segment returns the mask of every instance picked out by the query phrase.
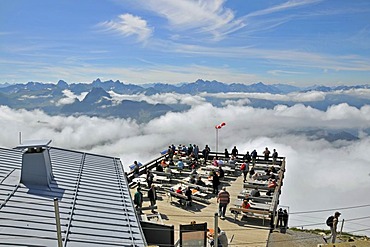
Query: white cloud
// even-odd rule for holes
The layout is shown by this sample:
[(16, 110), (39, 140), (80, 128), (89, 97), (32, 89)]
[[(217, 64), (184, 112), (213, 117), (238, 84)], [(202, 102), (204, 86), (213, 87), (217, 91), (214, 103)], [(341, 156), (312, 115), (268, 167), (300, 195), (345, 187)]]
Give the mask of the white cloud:
[(100, 26), (106, 28), (106, 30), (116, 32), (125, 36), (137, 36), (138, 41), (142, 42), (147, 40), (152, 35), (153, 31), (148, 25), (147, 22), (140, 17), (136, 16), (127, 13), (125, 14), (119, 15), (117, 19), (100, 23), (98, 26)]
[(306, 74), (306, 72), (291, 71), (281, 70), (269, 70), (271, 71), (267, 71), (267, 73), (275, 76), (286, 75), (291, 75), (302, 74)]
[(223, 106), (235, 105), (236, 106), (242, 106), (250, 104), (252, 102), (247, 98), (243, 99), (233, 100), (227, 100), (222, 103)]
[[(105, 119), (84, 116), (76, 117), (49, 116), (40, 111), (12, 110), (5, 106), (0, 106), (0, 125), (4, 128), (0, 133), (0, 145), (6, 147), (13, 147), (17, 145), (20, 130), (24, 139), (52, 139), (54, 146), (79, 150), (120, 157), (126, 167), (136, 159), (144, 163), (159, 155), (162, 150), (170, 144), (181, 144), (196, 143), (202, 148), (207, 144), (215, 151), (215, 125), (221, 122), (226, 122), (226, 126), (219, 132), (219, 151), (236, 145), (241, 153), (255, 149), (261, 153), (265, 147), (276, 148), (280, 155), (287, 157), (287, 168), (280, 203), (289, 206), (291, 212), (316, 210), (370, 204), (367, 194), (370, 188), (370, 174), (368, 150), (370, 138), (364, 130), (370, 128), (370, 106), (365, 106), (359, 109), (344, 104), (333, 106), (325, 112), (298, 104), (292, 107), (278, 106), (273, 109), (255, 109), (247, 106), (227, 106), (219, 109), (205, 102), (182, 113), (169, 113), (146, 124), (139, 124), (129, 119)], [(359, 141), (331, 143), (324, 140), (316, 140), (297, 133), (311, 128), (326, 129), (357, 129), (362, 133)], [(300, 215), (291, 214), (289, 226), (299, 226), (306, 221), (322, 223), (320, 227), (324, 227), (324, 220), (331, 212)], [(344, 219), (368, 216), (368, 208), (361, 209), (341, 210)], [(357, 230), (362, 227), (345, 222), (344, 231)]]
[(89, 92), (84, 92), (79, 95), (76, 95), (68, 89), (66, 89), (62, 91), (64, 97), (62, 98), (57, 102), (56, 103), (57, 106), (65, 105), (74, 103), (76, 100), (76, 99), (80, 100), (80, 101), (84, 99), (84, 98), (88, 93)]
[(118, 94), (112, 91), (109, 92), (112, 97), (113, 101), (117, 102), (121, 102), (123, 100), (141, 101), (145, 101), (150, 104), (183, 104), (192, 106), (196, 106), (205, 103), (206, 101), (203, 97), (199, 96), (193, 96), (188, 94), (168, 93), (150, 95), (140, 94), (129, 95), (123, 94)]
[(222, 0), (205, 0), (201, 1), (197, 0), (179, 0), (175, 1), (167, 0), (143, 0), (141, 6), (147, 8), (168, 20), (171, 29), (175, 31), (186, 32), (192, 31), (195, 36), (196, 33), (210, 35), (216, 40), (220, 40), (226, 35), (244, 27), (246, 25), (240, 20), (236, 19), (232, 10), (224, 7), (226, 1)]
[(322, 0), (290, 0), (281, 4), (265, 9), (253, 12), (246, 17), (258, 16), (262, 16), (278, 12), (280, 12), (294, 8), (300, 7), (313, 4), (324, 1)]
[[(227, 99), (235, 99), (239, 100), (239, 98), (247, 98), (262, 99), (276, 101), (286, 101), (301, 102), (320, 101), (325, 99), (326, 93), (322, 92), (314, 91), (311, 91), (307, 92), (297, 92), (286, 94), (282, 94), (260, 93), (242, 93), (238, 92), (224, 93), (201, 93), (200, 95), (203, 97), (213, 97)], [(250, 102), (246, 102), (244, 103), (248, 103)]]

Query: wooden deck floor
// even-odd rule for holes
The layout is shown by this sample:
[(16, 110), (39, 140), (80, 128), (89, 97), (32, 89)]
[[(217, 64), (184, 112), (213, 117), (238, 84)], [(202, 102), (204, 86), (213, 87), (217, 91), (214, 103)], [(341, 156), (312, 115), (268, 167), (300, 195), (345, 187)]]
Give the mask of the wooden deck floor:
[[(175, 229), (175, 241), (177, 241), (179, 237), (179, 224), (190, 224), (193, 220), (197, 223), (202, 223), (207, 222), (208, 228), (214, 228), (214, 215), (218, 209), (218, 205), (216, 201), (216, 197), (212, 196), (209, 200), (210, 204), (206, 204), (195, 202), (189, 207), (180, 206), (175, 198), (171, 203), (171, 198), (165, 193), (159, 190), (158, 194), (159, 198), (157, 202), (158, 209), (156, 211), (160, 213), (164, 224), (174, 225)], [(218, 222), (220, 228), (225, 231), (229, 241), (232, 240), (229, 246), (241, 247), (242, 246), (254, 246), (259, 247), (266, 246), (269, 235), (269, 220), (266, 220), (264, 226), (262, 219), (251, 218), (241, 221), (239, 216), (235, 222), (234, 219), (234, 215), (230, 213), (229, 209), (231, 205), (229, 205), (226, 214), (226, 218), (223, 220), (219, 219)], [(219, 187), (226, 186), (231, 196), (231, 201), (235, 200), (243, 187), (242, 175), (237, 177), (228, 175)], [(177, 184), (178, 181), (175, 180), (163, 186), (169, 186)], [(149, 200), (144, 201), (143, 207), (149, 206)], [(150, 210), (142, 212), (146, 214), (151, 214)], [(133, 194), (137, 189), (132, 189)], [(144, 189), (144, 196), (147, 196)], [(156, 218), (151, 221), (156, 222)]]

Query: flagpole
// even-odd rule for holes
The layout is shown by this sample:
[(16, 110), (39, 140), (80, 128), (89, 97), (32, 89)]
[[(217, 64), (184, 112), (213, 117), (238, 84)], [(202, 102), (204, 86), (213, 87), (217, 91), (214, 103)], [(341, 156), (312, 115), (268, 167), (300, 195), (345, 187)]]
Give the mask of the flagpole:
[(217, 158), (218, 150), (218, 130), (220, 129), (216, 128), (215, 127), (216, 131), (216, 156)]

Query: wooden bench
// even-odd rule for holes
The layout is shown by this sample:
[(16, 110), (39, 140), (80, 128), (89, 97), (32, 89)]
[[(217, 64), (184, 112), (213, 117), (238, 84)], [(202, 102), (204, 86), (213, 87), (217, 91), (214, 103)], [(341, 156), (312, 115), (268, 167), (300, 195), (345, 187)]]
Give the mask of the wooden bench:
[(263, 217), (263, 226), (264, 224), (265, 218), (270, 216), (270, 212), (266, 210), (251, 209), (247, 209), (238, 207), (231, 207), (230, 210), (234, 215), (234, 220), (235, 222), (238, 214), (239, 213), (244, 213), (250, 216), (250, 215), (258, 217), (261, 216)]
[(212, 192), (212, 188), (208, 187), (200, 186), (201, 185), (192, 184), (188, 182), (183, 183), (187, 186), (189, 186), (191, 188), (196, 189), (202, 192)]
[(243, 184), (243, 188), (246, 189), (251, 189), (258, 188), (259, 190), (268, 191), (269, 189), (267, 185), (268, 184), (264, 185), (253, 184), (251, 183), (247, 182)]
[(171, 182), (171, 179), (165, 176), (155, 176), (154, 178), (154, 182), (158, 182), (164, 184), (162, 183), (167, 183)]
[(183, 205), (183, 203), (186, 207), (187, 203), (187, 196), (186, 196), (182, 194), (177, 193), (173, 191), (168, 191), (169, 196), (170, 196), (171, 201), (172, 203), (172, 198), (174, 197), (180, 200), (180, 204)]
[(172, 174), (163, 172), (156, 171), (152, 171), (153, 174), (159, 176), (166, 177), (170, 179), (171, 179)]

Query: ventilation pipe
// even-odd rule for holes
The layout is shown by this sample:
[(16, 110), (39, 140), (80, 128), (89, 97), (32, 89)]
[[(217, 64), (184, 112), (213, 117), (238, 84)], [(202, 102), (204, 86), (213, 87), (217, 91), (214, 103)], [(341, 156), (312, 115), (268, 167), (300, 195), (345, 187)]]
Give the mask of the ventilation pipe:
[(49, 186), (53, 178), (52, 173), (52, 169), (48, 145), (51, 143), (51, 140), (39, 140), (35, 141), (25, 141), (21, 144), (15, 147), (19, 149), (24, 149), (22, 159), (21, 178), (20, 182), (27, 186), (31, 185), (42, 186)]

